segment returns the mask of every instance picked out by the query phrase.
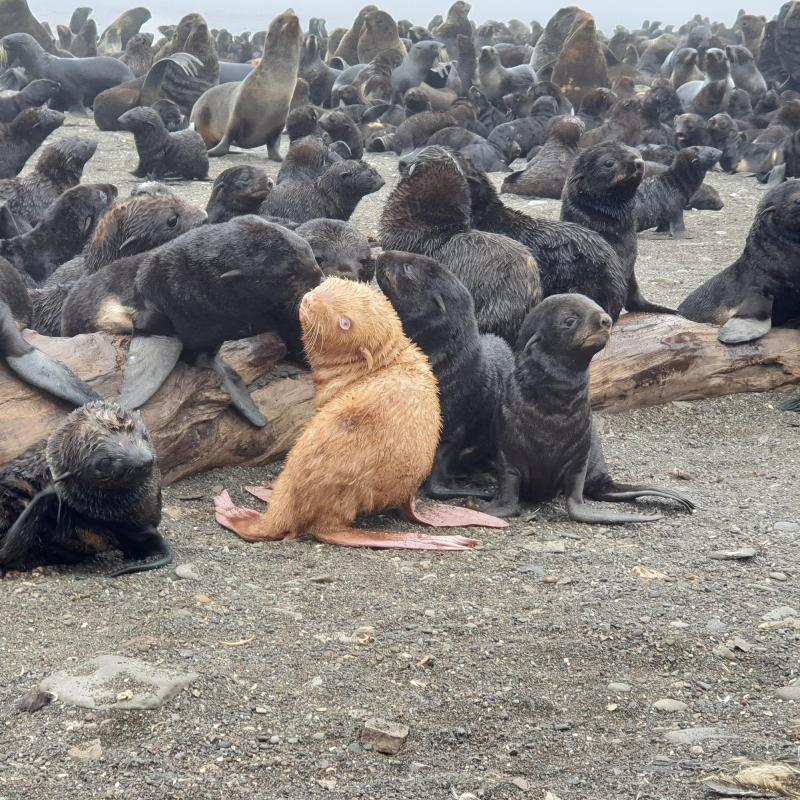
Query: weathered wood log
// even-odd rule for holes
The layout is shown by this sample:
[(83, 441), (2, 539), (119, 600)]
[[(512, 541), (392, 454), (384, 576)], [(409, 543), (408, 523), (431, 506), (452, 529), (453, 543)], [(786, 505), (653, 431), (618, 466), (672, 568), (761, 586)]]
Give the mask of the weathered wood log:
[[(285, 346), (274, 336), (264, 335), (226, 344), (221, 354), (246, 381), (257, 404), (270, 421), (263, 430), (250, 426), (232, 409), (215, 373), (179, 363), (164, 385), (142, 410), (156, 446), (166, 483), (216, 467), (238, 464), (258, 465), (272, 462), (286, 453), (313, 411), (313, 388), (309, 373), (283, 361)], [(623, 316), (616, 326), (609, 345), (594, 360), (590, 374), (595, 409), (613, 412), (683, 400), (710, 398), (733, 393), (770, 390), (800, 383), (800, 331), (778, 328), (756, 343), (729, 347), (717, 341), (718, 327), (689, 322), (677, 316), (637, 314)], [(4, 464), (36, 442), (47, 436), (70, 409), (68, 405), (22, 383), (0, 363), (0, 464)], [(68, 365), (104, 397), (117, 397), (128, 351), (128, 338), (98, 334), (82, 335), (69, 339), (44, 337), (27, 330), (24, 336), (34, 345)]]

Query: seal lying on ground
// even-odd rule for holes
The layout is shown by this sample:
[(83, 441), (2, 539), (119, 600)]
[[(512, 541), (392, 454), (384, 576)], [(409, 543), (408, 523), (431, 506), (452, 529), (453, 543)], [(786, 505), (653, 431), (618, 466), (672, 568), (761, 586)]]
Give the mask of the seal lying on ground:
[[(477, 544), (473, 538), (427, 536), (414, 533), (382, 533), (349, 528), (357, 516), (402, 507), (410, 519), (424, 520), (414, 509), (414, 497), (433, 466), (441, 423), (436, 381), (425, 355), (408, 339), (387, 297), (365, 284), (330, 277), (304, 297), (299, 309), (306, 354), (314, 375), (316, 412), (288, 455), (265, 515), (233, 506), (226, 492), (216, 499), (216, 520), (250, 542), (295, 538), (306, 531), (322, 542), (358, 547), (464, 550)], [(475, 517), (468, 511), (445, 506), (440, 510), (446, 525), (498, 523), (485, 515)]]
[(113, 403), (95, 401), (73, 411), (47, 439), (31, 447), (0, 471), (0, 570), (29, 569), (44, 564), (76, 563), (111, 550), (120, 550), (127, 560), (154, 559), (144, 563), (130, 564), (112, 572), (116, 576), (151, 570), (168, 564), (173, 560), (169, 545), (157, 530), (161, 515), (161, 480), (154, 449), (149, 434), (139, 416)]
[(462, 451), (467, 447), (472, 448), (471, 460), (481, 466), (495, 454), (496, 446), (493, 435), (492, 423), (506, 377), (513, 370), (514, 360), (511, 349), (505, 341), (493, 335), (479, 333), (472, 298), (467, 288), (446, 268), (428, 257), (396, 251), (385, 251), (377, 259), (377, 279), (380, 287), (390, 300), (402, 323), (405, 332), (428, 357), (438, 383), (443, 423), (443, 431), (427, 488), (429, 496), (442, 498), (470, 495), (453, 483)]
[(594, 524), (607, 524), (656, 521), (662, 517), (614, 513), (588, 506), (583, 498), (618, 502), (646, 496), (676, 500), (684, 509), (691, 510), (695, 507), (688, 499), (668, 489), (617, 484), (608, 473), (599, 437), (592, 421), (589, 387), (589, 362), (608, 343), (613, 320), (595, 303), (579, 293), (547, 297), (530, 314), (523, 325), (520, 338), (526, 340), (519, 350), (513, 372), (507, 379), (498, 411), (497, 498), (485, 508), (487, 512), (502, 517), (518, 515), (520, 498), (535, 502), (551, 500), (563, 491), (569, 516), (576, 521)]

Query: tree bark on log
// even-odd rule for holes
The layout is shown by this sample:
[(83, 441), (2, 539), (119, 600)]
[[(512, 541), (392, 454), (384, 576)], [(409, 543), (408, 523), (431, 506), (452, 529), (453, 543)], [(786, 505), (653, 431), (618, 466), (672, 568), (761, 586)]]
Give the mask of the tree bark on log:
[[(214, 372), (179, 363), (163, 386), (141, 411), (152, 435), (166, 483), (216, 467), (239, 464), (254, 465), (271, 463), (286, 453), (313, 412), (313, 386), (309, 373), (282, 360), (286, 352), (281, 340), (270, 334), (225, 344), (221, 356), (238, 371), (250, 388), (253, 398), (269, 421), (264, 429), (253, 428), (234, 411)], [(634, 314), (621, 317), (607, 346), (594, 360), (590, 374), (594, 409), (615, 412), (681, 400), (702, 399), (742, 392), (771, 390), (800, 383), (800, 330), (775, 329), (758, 342), (731, 347), (717, 341), (718, 328), (667, 315)], [(49, 435), (71, 407), (21, 382), (0, 361), (0, 465), (5, 464), (28, 447)], [(25, 338), (35, 346), (66, 364), (104, 397), (117, 398), (127, 357), (128, 339), (98, 333), (66, 338), (50, 338), (25, 330)]]

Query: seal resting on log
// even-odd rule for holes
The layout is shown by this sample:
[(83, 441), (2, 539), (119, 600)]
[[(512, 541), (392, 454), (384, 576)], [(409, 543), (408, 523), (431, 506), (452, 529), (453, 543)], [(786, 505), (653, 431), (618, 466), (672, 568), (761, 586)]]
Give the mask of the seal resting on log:
[(217, 521), (249, 542), (295, 538), (306, 531), (322, 542), (357, 547), (464, 550), (477, 544), (476, 540), (458, 536), (446, 537), (409, 533), (374, 532), (349, 528), (357, 516), (401, 507), (409, 519), (446, 526), (480, 525), (505, 527), (505, 523), (465, 509), (439, 505), (431, 514), (414, 510), (414, 497), (431, 470), (440, 435), (441, 421), (437, 385), (428, 360), (404, 333), (399, 319), (387, 298), (370, 286), (331, 276), (303, 297), (300, 313), (306, 355), (314, 374), (316, 412), (290, 452), (265, 514), (234, 506), (226, 491), (215, 500)]

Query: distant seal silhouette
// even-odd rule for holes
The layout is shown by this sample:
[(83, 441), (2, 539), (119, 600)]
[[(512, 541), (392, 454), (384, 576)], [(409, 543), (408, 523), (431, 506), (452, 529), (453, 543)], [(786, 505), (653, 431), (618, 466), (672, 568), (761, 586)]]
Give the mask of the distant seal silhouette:
[(589, 364), (593, 356), (607, 344), (612, 328), (611, 318), (594, 302), (578, 293), (550, 296), (532, 310), (523, 327), (525, 342), (518, 351), (514, 370), (507, 379), (497, 417), (499, 445), (497, 457), (498, 491), (495, 501), (484, 508), (487, 512), (502, 517), (519, 515), (519, 498), (535, 502), (548, 501), (562, 493), (566, 496), (567, 514), (575, 521), (593, 524), (613, 524), (656, 521), (661, 515), (633, 515), (590, 508), (584, 498), (618, 502), (644, 497), (655, 497), (673, 500), (690, 512), (695, 505), (675, 491), (652, 487), (617, 484), (609, 475), (598, 434), (592, 423), (589, 388)]
[(136, 78), (145, 76), (152, 66), (154, 58), (154, 53), (152, 48), (153, 42), (153, 38), (152, 34), (146, 33), (137, 33), (130, 38), (125, 46), (125, 50), (119, 60), (126, 64), (131, 70)]
[(97, 93), (135, 78), (128, 67), (117, 59), (103, 56), (83, 59), (57, 57), (46, 52), (31, 35), (23, 33), (14, 33), (0, 38), (0, 48), (9, 62), (20, 64), (32, 78), (52, 80), (60, 84), (60, 91), (51, 101), (53, 108), (85, 114), (86, 107), (91, 106)]
[(295, 232), (310, 244), (315, 258), (325, 276), (334, 276), (369, 283), (375, 275), (375, 265), (367, 237), (354, 226), (342, 220), (326, 219), (317, 218), (304, 223), (296, 228)]
[(69, 52), (77, 58), (94, 57), (98, 55), (97, 40), (97, 28), (94, 20), (89, 19), (82, 27), (79, 33), (73, 36), (69, 48)]
[(161, 478), (152, 441), (139, 415), (112, 403), (97, 400), (73, 411), (47, 439), (34, 445), (0, 471), (0, 570), (26, 570), (44, 564), (78, 563), (110, 550), (120, 550), (125, 559), (140, 562), (126, 565), (111, 573), (112, 577), (155, 569), (169, 564), (173, 559), (169, 544), (157, 530), (161, 515)]
[(30, 35), (37, 41), (40, 46), (49, 52), (55, 54), (56, 50), (52, 36), (45, 29), (34, 17), (29, 8), (26, 0), (5, 0), (0, 7), (0, 34), (15, 32), (22, 32)]
[(479, 465), (494, 455), (496, 444), (492, 435), (492, 423), (506, 377), (514, 367), (512, 350), (505, 341), (493, 335), (479, 333), (472, 297), (464, 285), (445, 267), (428, 257), (397, 251), (384, 251), (378, 258), (377, 280), (380, 287), (390, 300), (402, 323), (405, 332), (422, 350), (429, 359), (439, 386), (443, 423), (442, 435), (427, 488), (429, 496), (441, 498), (455, 497), (469, 494), (455, 485), (454, 480), (462, 450), (468, 447), (478, 451), (470, 459)]
[(49, 135), (64, 123), (65, 117), (63, 113), (44, 108), (28, 108), (18, 114), (10, 124), (0, 127), (0, 179), (13, 178), (20, 172), (28, 159)]
[(359, 11), (351, 27), (344, 33), (336, 50), (334, 56), (340, 59), (348, 66), (359, 63), (357, 49), (359, 40), (364, 28), (365, 19), (368, 14), (379, 9), (373, 5), (367, 5)]
[[(427, 536), (414, 533), (380, 533), (349, 528), (357, 516), (402, 507), (409, 518), (421, 518), (413, 507), (415, 495), (430, 471), (438, 442), (441, 420), (435, 379), (425, 355), (407, 338), (388, 299), (370, 286), (331, 277), (305, 296), (299, 308), (307, 357), (314, 375), (316, 412), (288, 455), (265, 515), (233, 506), (226, 492), (215, 500), (217, 520), (250, 542), (294, 538), (306, 531), (322, 542), (352, 546), (460, 550), (476, 545), (475, 539)], [(443, 508), (444, 521), (458, 526), (460, 516), (471, 517), (469, 511)]]
[(478, 83), (483, 94), (495, 103), (501, 103), (504, 96), (515, 91), (525, 90), (536, 83), (536, 74), (529, 65), (521, 65), (517, 67), (507, 68), (502, 65), (498, 52), (494, 47), (486, 46), (481, 49), (478, 59)]
[(221, 156), (228, 152), (232, 145), (249, 148), (267, 145), (269, 157), (273, 160), (281, 161), (278, 146), (297, 81), (301, 40), (301, 31), (298, 17), (290, 10), (275, 18), (270, 26), (260, 64), (239, 84), (225, 84), (211, 89), (197, 101), (192, 111), (191, 120), (209, 148), (209, 156)]
[(552, 69), (560, 53), (567, 35), (573, 24), (574, 20), (580, 9), (574, 6), (568, 6), (560, 9), (552, 16), (545, 26), (544, 30), (536, 43), (531, 61), (531, 66), (538, 73), (547, 68)]
[(261, 168), (245, 165), (240, 165), (223, 171), (214, 181), (210, 197), (206, 209), (209, 223), (225, 222), (236, 216), (257, 213), (259, 207), (273, 188), (274, 183)]

